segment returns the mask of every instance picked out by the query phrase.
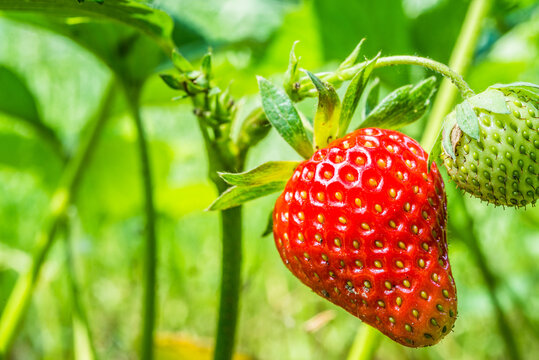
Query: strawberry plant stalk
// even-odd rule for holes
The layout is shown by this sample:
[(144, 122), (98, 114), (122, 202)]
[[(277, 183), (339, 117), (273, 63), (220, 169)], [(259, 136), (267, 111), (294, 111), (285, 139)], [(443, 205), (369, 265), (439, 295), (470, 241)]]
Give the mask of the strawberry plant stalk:
[(137, 141), (139, 152), (143, 185), (145, 213), (145, 228), (146, 236), (145, 249), (143, 305), (142, 337), (141, 344), (141, 359), (145, 360), (149, 360), (153, 359), (153, 342), (155, 322), (156, 284), (157, 250), (157, 242), (155, 212), (150, 158), (147, 139), (141, 116), (139, 100), (140, 94), (140, 86), (136, 85), (126, 85), (126, 95), (128, 99), (130, 109), (135, 125), (137, 132)]
[(6, 357), (17, 330), (29, 305), (33, 291), (39, 279), (40, 272), (47, 254), (54, 242), (59, 224), (71, 202), (75, 197), (82, 174), (87, 167), (110, 112), (115, 98), (116, 88), (115, 80), (112, 80), (102, 99), (102, 104), (99, 112), (86, 135), (87, 137), (81, 140), (81, 144), (76, 153), (67, 163), (60, 182), (51, 199), (49, 213), (44, 221), (44, 225), (37, 237), (36, 250), (33, 255), (32, 262), (28, 271), (19, 277), (3, 311), (0, 321), (0, 359)]
[(219, 315), (217, 326), (217, 335), (215, 347), (214, 359), (231, 359), (233, 355), (239, 304), (239, 298), (241, 282), (242, 240), (241, 230), (242, 228), (242, 207), (236, 207), (221, 212), (222, 249), (221, 282), (220, 292)]
[[(214, 354), (214, 360), (226, 360), (233, 357), (239, 305), (241, 278), (242, 244), (242, 206), (220, 211), (222, 249), (220, 295)], [(219, 195), (227, 189), (228, 185), (217, 175), (218, 171), (234, 172), (243, 170), (245, 154), (239, 155), (235, 165), (227, 164), (225, 158), (232, 158), (231, 154), (220, 153), (215, 144), (211, 139), (201, 116), (198, 116), (198, 123), (204, 140), (208, 161), (208, 175), (217, 188)], [(198, 103), (194, 102), (195, 109)]]

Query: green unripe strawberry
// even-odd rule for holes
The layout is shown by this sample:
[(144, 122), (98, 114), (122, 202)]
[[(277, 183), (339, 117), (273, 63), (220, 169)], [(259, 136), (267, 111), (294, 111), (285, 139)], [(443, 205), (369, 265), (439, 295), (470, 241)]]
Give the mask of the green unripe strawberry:
[(446, 119), (443, 139), (442, 156), (446, 169), (459, 188), (474, 196), (493, 204), (505, 206), (524, 206), (535, 203), (539, 197), (539, 165), (536, 160), (539, 156), (539, 86), (527, 83), (517, 83), (508, 85), (494, 85), (484, 92), (468, 99), (458, 106)]

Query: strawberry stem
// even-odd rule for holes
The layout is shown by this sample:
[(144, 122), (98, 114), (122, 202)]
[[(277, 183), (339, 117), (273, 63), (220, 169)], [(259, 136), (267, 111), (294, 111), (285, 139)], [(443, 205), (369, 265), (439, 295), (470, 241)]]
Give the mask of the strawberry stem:
[[(464, 80), (462, 76), (448, 66), (437, 61), (427, 58), (415, 56), (401, 55), (396, 56), (380, 57), (374, 65), (374, 68), (380, 68), (397, 65), (416, 65), (424, 67), (440, 74), (450, 80), (461, 92), (464, 98), (474, 96), (474, 92)], [(370, 62), (365, 61), (348, 68), (331, 73), (327, 73), (317, 74), (316, 76), (323, 80), (332, 84), (337, 87), (343, 82), (351, 79)], [(309, 81), (307, 77), (303, 77), (299, 81), (298, 95), (296, 101), (300, 101), (307, 97), (312, 97), (317, 95), (317, 91)]]
[(465, 97), (473, 96), (474, 92), (464, 80), (461, 75), (446, 65), (428, 58), (413, 56), (394, 56), (381, 58), (375, 63), (375, 68), (404, 64), (405, 65), (418, 65), (436, 72), (442, 75), (453, 83)]

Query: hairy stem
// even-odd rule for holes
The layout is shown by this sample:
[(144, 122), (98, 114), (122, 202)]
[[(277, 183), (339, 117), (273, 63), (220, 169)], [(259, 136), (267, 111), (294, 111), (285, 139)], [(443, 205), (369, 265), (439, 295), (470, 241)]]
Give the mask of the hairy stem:
[(37, 242), (30, 267), (27, 272), (19, 277), (12, 292), (9, 297), (0, 320), (0, 358), (5, 357), (16, 334), (18, 328), (29, 305), (33, 291), (39, 279), (40, 272), (46, 257), (54, 241), (58, 226), (70, 203), (75, 196), (81, 177), (89, 162), (112, 106), (115, 92), (115, 84), (114, 79), (103, 97), (101, 106), (98, 115), (93, 121), (75, 154), (66, 164), (59, 187), (55, 191), (51, 199), (49, 212), (42, 228), (37, 237)]
[(141, 359), (145, 360), (149, 360), (153, 359), (153, 352), (155, 319), (156, 309), (155, 310), (156, 296), (157, 240), (155, 210), (153, 194), (153, 184), (151, 170), (151, 165), (147, 139), (141, 116), (139, 100), (140, 92), (140, 87), (135, 85), (126, 89), (129, 104), (133, 119), (136, 126), (142, 177), (144, 197), (145, 201), (145, 223), (146, 241), (144, 254), (145, 258), (144, 281), (143, 304), (142, 338), (141, 345)]
[[(482, 22), (487, 15), (491, 6), (492, 0), (473, 0), (470, 4), (461, 30), (454, 47), (450, 58), (449, 65), (453, 70), (461, 74), (465, 75), (472, 60), (481, 28)], [(449, 112), (456, 99), (457, 92), (451, 85), (449, 81), (444, 80), (435, 99), (433, 107), (430, 113), (424, 133), (421, 142), (426, 149), (431, 149), (435, 142), (442, 124), (443, 119)], [(463, 97), (467, 97), (467, 93), (463, 93)]]
[(381, 339), (381, 333), (374, 328), (366, 324), (362, 324), (357, 333), (353, 344), (348, 355), (347, 360), (372, 360)]
[(506, 349), (507, 358), (514, 360), (519, 360), (521, 358), (515, 338), (508, 319), (498, 298), (496, 292), (496, 278), (493, 272), (489, 266), (486, 258), (481, 248), (478, 240), (474, 233), (474, 221), (467, 209), (463, 197), (459, 194), (452, 199), (459, 209), (459, 214), (465, 218), (464, 223), (458, 228), (453, 225), (452, 228), (467, 245), (473, 257), (487, 287), (489, 299), (495, 312), (499, 332)]
[(214, 360), (227, 360), (232, 359), (234, 350), (239, 304), (241, 280), (242, 243), (242, 211), (241, 207), (221, 211), (222, 261), (219, 312), (217, 327), (217, 332), (214, 356)]
[(436, 72), (444, 76), (447, 80), (452, 82), (456, 87), (466, 97), (474, 94), (473, 90), (469, 86), (458, 72), (446, 65), (431, 59), (414, 56), (393, 56), (381, 58), (375, 63), (375, 68), (379, 68), (387, 66), (391, 66), (403, 64), (408, 65), (418, 65)]
[[(233, 358), (237, 328), (240, 298), (242, 249), (242, 206), (220, 211), (222, 251), (221, 276), (219, 307), (214, 350), (214, 360), (229, 360)], [(227, 137), (218, 137), (217, 133), (208, 126), (204, 113), (211, 113), (207, 92), (203, 98), (192, 98), (194, 108), (203, 111), (196, 111), (199, 128), (203, 138), (208, 162), (208, 177), (215, 185), (220, 195), (229, 187), (218, 175), (218, 171), (233, 172), (243, 172), (245, 156), (248, 150), (248, 146), (241, 153), (233, 154), (226, 145), (219, 147), (219, 141), (232, 141)]]
[[(380, 68), (397, 65), (418, 65), (436, 72), (448, 79), (462, 92), (465, 97), (471, 96), (475, 93), (458, 73), (446, 65), (431, 59), (416, 56), (401, 55), (397, 56), (382, 57), (377, 60), (374, 66), (376, 68)], [(333, 84), (338, 85), (344, 81), (352, 79), (368, 62), (366, 61), (343, 70), (339, 70), (333, 73), (327, 73), (317, 74), (317, 76), (324, 80)], [(316, 96), (317, 92), (313, 85), (309, 81), (309, 77), (302, 77), (299, 82), (299, 89), (297, 90), (299, 95), (298, 100), (308, 97)]]

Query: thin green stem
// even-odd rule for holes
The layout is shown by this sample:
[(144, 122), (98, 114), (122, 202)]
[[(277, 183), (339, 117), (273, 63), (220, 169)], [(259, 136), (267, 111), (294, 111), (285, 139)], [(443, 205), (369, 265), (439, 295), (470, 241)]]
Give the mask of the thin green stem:
[(79, 289), (73, 256), (73, 252), (69, 221), (66, 217), (62, 227), (64, 233), (67, 275), (70, 288), (73, 307), (73, 313), (72, 317), (73, 325), (73, 337), (74, 359), (78, 359), (93, 360), (97, 359), (97, 354), (85, 307), (81, 298), (80, 289)]
[[(452, 52), (448, 66), (458, 73), (465, 75), (472, 60), (484, 18), (488, 15), (493, 0), (473, 0), (470, 4), (462, 27)], [(421, 142), (426, 149), (431, 149), (435, 142), (441, 128), (444, 117), (448, 114), (456, 99), (457, 93), (448, 81), (444, 79), (435, 99), (433, 107), (430, 113), (424, 133)], [(465, 92), (462, 96), (466, 97)]]
[(369, 360), (373, 359), (376, 350), (380, 342), (381, 338), (381, 333), (374, 328), (366, 324), (362, 324), (362, 326), (358, 330), (353, 344), (348, 355), (347, 360)]
[(140, 92), (140, 86), (133, 86), (126, 89), (126, 93), (137, 131), (137, 135), (141, 168), (141, 174), (143, 182), (143, 189), (145, 200), (146, 233), (145, 260), (144, 282), (143, 305), (142, 339), (141, 344), (141, 359), (145, 360), (149, 360), (153, 359), (153, 352), (155, 320), (156, 309), (155, 308), (156, 300), (157, 244), (156, 223), (151, 165), (147, 139), (141, 116), (139, 100)]
[(16, 334), (18, 328), (29, 305), (33, 291), (38, 281), (42, 266), (54, 241), (59, 222), (64, 215), (70, 203), (75, 196), (81, 176), (87, 167), (107, 119), (112, 106), (115, 92), (114, 79), (102, 99), (102, 103), (98, 115), (93, 121), (75, 154), (67, 163), (59, 186), (55, 191), (51, 199), (49, 212), (42, 228), (37, 237), (37, 242), (30, 267), (27, 272), (19, 277), (3, 311), (0, 321), (0, 358), (5, 357)]
[(505, 345), (507, 357), (513, 360), (519, 360), (521, 357), (510, 323), (496, 294), (497, 283), (494, 273), (489, 266), (486, 257), (481, 248), (478, 240), (474, 233), (474, 221), (467, 209), (463, 197), (459, 194), (453, 197), (453, 203), (459, 208), (459, 215), (463, 216), (464, 222), (460, 227), (456, 227), (451, 221), (450, 225), (452, 229), (465, 243), (468, 247), (473, 257), (487, 287), (489, 299), (495, 312), (499, 332)]

